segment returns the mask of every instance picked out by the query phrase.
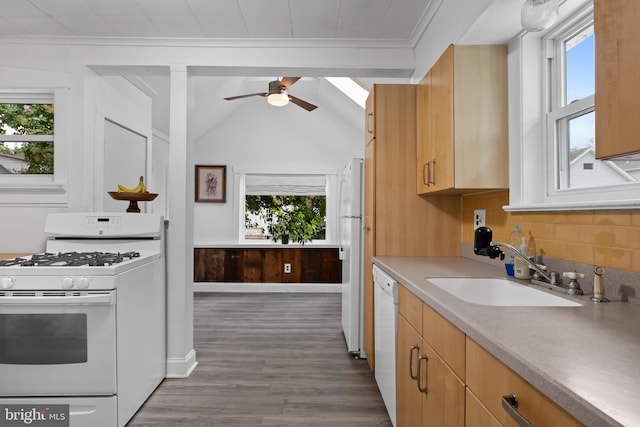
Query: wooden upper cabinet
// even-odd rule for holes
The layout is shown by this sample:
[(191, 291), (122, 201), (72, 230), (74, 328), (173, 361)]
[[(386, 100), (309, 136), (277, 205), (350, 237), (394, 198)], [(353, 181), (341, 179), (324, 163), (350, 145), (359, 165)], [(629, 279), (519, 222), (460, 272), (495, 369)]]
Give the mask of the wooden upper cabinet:
[(365, 144), (369, 144), (375, 137), (375, 91), (372, 90), (366, 100), (365, 111)]
[(640, 3), (636, 0), (594, 0), (595, 65), (596, 157), (601, 159), (640, 153), (640, 82), (638, 74), (640, 67), (640, 25)]
[(450, 45), (418, 85), (416, 106), (417, 114), (417, 172), (418, 194), (461, 194), (471, 191), (508, 188), (508, 127), (507, 82), (507, 49), (505, 45), (476, 45), (470, 46)]

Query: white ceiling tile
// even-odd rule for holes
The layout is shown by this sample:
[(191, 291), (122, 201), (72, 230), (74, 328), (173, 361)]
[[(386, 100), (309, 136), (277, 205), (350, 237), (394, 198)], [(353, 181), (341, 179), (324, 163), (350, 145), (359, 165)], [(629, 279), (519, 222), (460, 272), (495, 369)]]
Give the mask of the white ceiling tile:
[(162, 35), (156, 26), (145, 16), (106, 16), (102, 18), (108, 25), (114, 29), (118, 36), (125, 37), (158, 37)]
[(45, 16), (45, 13), (30, 3), (26, 1), (22, 0), (0, 0), (0, 15), (4, 17), (21, 16)]
[(23, 30), (13, 19), (8, 19), (0, 18), (0, 35), (11, 35), (19, 33)]
[(83, 16), (81, 20), (74, 16), (54, 16), (53, 18), (71, 31), (74, 35), (81, 36), (117, 36), (116, 32), (99, 17), (95, 16)]
[(340, 13), (341, 16), (346, 17), (360, 16), (367, 17), (373, 16), (374, 17), (386, 16), (390, 8), (392, 0), (341, 0)]
[[(1, 29), (0, 34), (25, 35), (74, 35), (99, 36), (113, 33), (121, 37), (207, 37), (219, 39), (233, 38), (336, 39), (411, 40), (415, 31), (420, 25), (426, 9), (433, 0), (0, 0), (0, 19), (10, 22)], [(28, 22), (24, 21), (14, 22), (12, 17), (41, 17), (39, 21)], [(83, 22), (74, 23), (69, 17), (80, 17)], [(87, 16), (100, 17), (91, 20)], [(61, 22), (56, 22), (52, 17), (56, 17)]]
[(65, 15), (72, 16), (83, 16), (96, 15), (87, 5), (83, 0), (58, 0), (54, 1), (48, 0), (30, 0), (31, 3), (50, 16), (61, 16)]
[(249, 32), (249, 36), (253, 38), (292, 38), (292, 31), (290, 21), (288, 16), (256, 17), (253, 16), (244, 18)]
[(239, 17), (224, 18), (220, 18), (208, 16), (196, 16), (199, 22), (201, 27), (205, 33), (206, 37), (215, 38), (226, 38), (230, 37), (239, 38), (248, 38), (249, 34), (243, 19)]
[(292, 19), (296, 20), (302, 17), (332, 17), (337, 20), (340, 7), (340, 0), (324, 0), (320, 1), (316, 0), (289, 0), (291, 15)]
[(242, 14), (246, 17), (274, 17), (289, 16), (289, 4), (288, 0), (238, 0)]
[(205, 36), (205, 35), (194, 16), (166, 16), (149, 16), (149, 18), (158, 29), (164, 37), (190, 37), (201, 38)]
[(141, 9), (149, 16), (191, 16), (192, 13), (185, 0), (135, 0)]
[(237, 0), (187, 0), (187, 3), (194, 15), (199, 16), (203, 15), (210, 16), (214, 16), (217, 18), (238, 17), (242, 16)]
[(383, 22), (382, 18), (374, 20), (363, 17), (352, 17), (349, 19), (342, 17), (339, 20), (336, 34), (338, 38), (357, 39), (377, 39), (379, 35), (379, 32)]
[(87, 5), (98, 15), (144, 15), (144, 13), (135, 0), (84, 0)]
[(387, 39), (410, 39), (413, 33), (421, 19), (423, 12), (430, 2), (430, 0), (404, 0), (400, 1), (396, 1), (392, 4), (388, 15), (382, 27), (380, 34), (380, 38)]
[(15, 17), (10, 20), (23, 29), (21, 33), (27, 35), (40, 35), (42, 34), (56, 36), (70, 36), (74, 34), (62, 25), (49, 17)]
[(300, 17), (300, 18), (293, 20), (293, 38), (316, 38), (333, 39), (336, 35), (337, 22), (335, 17), (329, 18)]

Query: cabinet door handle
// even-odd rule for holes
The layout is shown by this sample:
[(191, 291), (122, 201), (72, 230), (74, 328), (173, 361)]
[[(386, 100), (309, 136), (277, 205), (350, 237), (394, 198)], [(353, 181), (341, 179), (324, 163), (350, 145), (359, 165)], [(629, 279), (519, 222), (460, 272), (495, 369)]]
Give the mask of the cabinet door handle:
[[(417, 386), (419, 391), (423, 393), (428, 394), (427, 386), (428, 382), (428, 354), (426, 353), (418, 356), (417, 375)], [(425, 376), (425, 386), (421, 388), (421, 367), (423, 359), (427, 364), (427, 368)]]
[(373, 128), (372, 124), (373, 120), (373, 113), (368, 113), (367, 116), (367, 132), (369, 133), (373, 133)]
[(429, 184), (427, 180), (427, 176), (425, 172), (425, 170), (429, 165), (430, 162), (426, 162), (428, 163), (423, 163), (422, 174), (423, 180), (423, 184), (428, 186)]
[(430, 168), (429, 169), (429, 174), (428, 178), (429, 182), (428, 185), (436, 185), (435, 174), (436, 171), (435, 170), (436, 161), (435, 159), (430, 162), (431, 164)]
[(419, 352), (420, 348), (418, 344), (414, 344), (409, 347), (409, 372), (410, 378), (414, 380), (418, 380), (418, 376), (413, 374), (413, 353), (415, 349)]
[(533, 427), (533, 425), (517, 411), (518, 406), (518, 402), (515, 394), (510, 394), (502, 397), (502, 407), (520, 427)]

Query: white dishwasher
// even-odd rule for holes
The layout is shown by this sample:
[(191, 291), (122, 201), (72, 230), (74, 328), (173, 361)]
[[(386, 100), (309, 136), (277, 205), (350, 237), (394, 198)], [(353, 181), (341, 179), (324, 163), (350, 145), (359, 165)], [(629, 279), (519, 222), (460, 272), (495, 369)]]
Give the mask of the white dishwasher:
[(373, 273), (375, 291), (374, 296), (374, 332), (375, 378), (393, 426), (396, 424), (396, 342), (397, 320), (397, 282), (374, 264)]

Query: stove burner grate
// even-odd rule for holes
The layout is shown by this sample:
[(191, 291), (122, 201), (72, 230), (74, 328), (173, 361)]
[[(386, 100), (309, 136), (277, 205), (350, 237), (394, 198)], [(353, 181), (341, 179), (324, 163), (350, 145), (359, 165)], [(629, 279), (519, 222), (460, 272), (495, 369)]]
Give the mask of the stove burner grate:
[(140, 256), (139, 252), (132, 251), (121, 253), (99, 252), (96, 251), (92, 252), (69, 252), (53, 254), (54, 253), (45, 253), (35, 254), (28, 258), (17, 258), (6, 260), (0, 260), (0, 267), (5, 266), (33, 266), (37, 267), (42, 266), (108, 266), (120, 263)]

